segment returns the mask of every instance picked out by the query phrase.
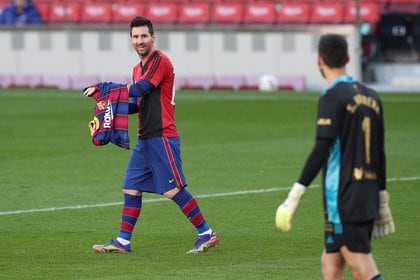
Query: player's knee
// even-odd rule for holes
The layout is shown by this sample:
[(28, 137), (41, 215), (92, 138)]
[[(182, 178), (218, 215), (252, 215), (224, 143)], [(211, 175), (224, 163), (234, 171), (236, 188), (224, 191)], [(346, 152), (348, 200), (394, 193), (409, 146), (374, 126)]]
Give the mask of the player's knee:
[(137, 190), (129, 189), (123, 189), (123, 193), (126, 194), (136, 196), (141, 196), (142, 194), (142, 192)]
[(176, 187), (172, 189), (164, 193), (164, 194), (168, 199), (172, 199), (180, 190), (180, 189)]

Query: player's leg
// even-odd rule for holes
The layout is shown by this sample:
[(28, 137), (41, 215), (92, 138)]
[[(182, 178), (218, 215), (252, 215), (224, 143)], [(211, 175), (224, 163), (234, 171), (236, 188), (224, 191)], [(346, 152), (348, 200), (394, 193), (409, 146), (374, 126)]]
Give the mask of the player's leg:
[(122, 210), (120, 224), (120, 229), (117, 238), (110, 241), (103, 245), (93, 245), (93, 251), (100, 253), (105, 253), (118, 252), (123, 253), (131, 251), (131, 238), (136, 223), (141, 213), (142, 201), (142, 190), (147, 190), (152, 184), (152, 177), (143, 155), (140, 149), (140, 140), (134, 149), (127, 168), (123, 186), (124, 204)]
[(325, 280), (337, 280), (344, 279), (344, 274), (345, 262), (340, 252), (328, 253), (324, 250), (322, 254), (321, 261), (321, 267), (323, 278)]
[(380, 274), (375, 262), (372, 254), (370, 253), (351, 252), (346, 246), (341, 248), (341, 252), (346, 262), (350, 268), (352, 272), (354, 279), (358, 279), (362, 280), (367, 279), (367, 280), (374, 279), (380, 279)]
[(154, 159), (151, 161), (160, 163), (152, 165), (153, 174), (159, 174), (159, 176), (154, 176), (155, 182), (158, 186), (164, 186), (162, 193), (177, 204), (183, 213), (189, 220), (196, 229), (199, 235), (196, 244), (191, 252), (205, 252), (210, 248), (215, 246), (219, 241), (217, 234), (213, 231), (207, 223), (201, 211), (196, 198), (192, 195), (184, 188), (187, 184), (182, 169), (182, 162), (180, 152), (180, 145), (178, 137), (170, 138), (163, 137), (153, 143), (154, 152), (149, 157)]
[(340, 247), (340, 251), (345, 261), (352, 271), (353, 277), (356, 279), (382, 279), (371, 252), (371, 236), (373, 228), (373, 220), (368, 222), (366, 222), (343, 225), (344, 231), (344, 239), (343, 246)]

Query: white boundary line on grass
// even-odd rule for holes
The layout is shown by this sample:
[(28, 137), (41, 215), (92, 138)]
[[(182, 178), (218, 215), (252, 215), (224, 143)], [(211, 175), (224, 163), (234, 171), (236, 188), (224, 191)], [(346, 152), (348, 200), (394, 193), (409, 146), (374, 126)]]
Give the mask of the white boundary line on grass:
[[(40, 212), (48, 212), (64, 210), (72, 210), (89, 208), (106, 207), (118, 205), (122, 205), (122, 202), (111, 202), (109, 203), (104, 203), (88, 205), (80, 205), (70, 206), (56, 207), (36, 209), (21, 210), (9, 211), (4, 211), (0, 212), (0, 216), (19, 214), (24, 214)], [(198, 198), (204, 198), (221, 197), (242, 195), (273, 192), (290, 190), (291, 187), (274, 187), (272, 188), (262, 189), (248, 190), (220, 193), (210, 194), (194, 195)], [(387, 182), (410, 181), (420, 180), (420, 177), (404, 177), (402, 178), (391, 178), (387, 180)], [(144, 199), (142, 203), (150, 203), (155, 202), (170, 201), (166, 198), (153, 198), (151, 199)], [(319, 187), (319, 185), (311, 185), (310, 188), (315, 188)]]

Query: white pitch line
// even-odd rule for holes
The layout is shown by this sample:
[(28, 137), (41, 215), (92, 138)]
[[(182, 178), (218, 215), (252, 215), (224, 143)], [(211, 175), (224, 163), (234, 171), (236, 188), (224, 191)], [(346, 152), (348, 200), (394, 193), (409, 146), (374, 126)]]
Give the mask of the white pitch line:
[[(19, 214), (35, 213), (40, 212), (48, 212), (64, 210), (71, 210), (91, 208), (104, 207), (114, 206), (118, 205), (122, 205), (122, 202), (112, 202), (108, 203), (104, 203), (88, 205), (80, 205), (70, 206), (56, 207), (36, 209), (21, 210), (9, 211), (4, 211), (0, 212), (0, 216)], [(195, 195), (195, 197), (200, 198), (204, 198), (221, 197), (243, 195), (252, 194), (265, 193), (290, 190), (291, 186), (287, 187), (276, 187), (264, 189), (247, 190), (221, 193), (209, 194)], [(406, 177), (404, 178), (391, 178), (387, 180), (387, 182), (410, 181), (420, 180), (420, 177)], [(157, 202), (170, 201), (166, 198), (153, 198), (151, 199), (144, 199), (142, 203), (150, 203)], [(319, 187), (319, 185), (311, 185), (310, 188), (315, 188)]]

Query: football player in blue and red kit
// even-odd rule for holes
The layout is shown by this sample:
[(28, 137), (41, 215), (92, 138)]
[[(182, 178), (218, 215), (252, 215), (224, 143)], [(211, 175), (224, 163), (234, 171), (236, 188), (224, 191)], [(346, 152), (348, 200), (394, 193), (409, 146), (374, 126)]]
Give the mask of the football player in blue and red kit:
[[(195, 198), (186, 190), (187, 183), (182, 170), (182, 164), (180, 150), (180, 141), (178, 131), (175, 125), (174, 111), (175, 109), (174, 68), (169, 58), (161, 51), (155, 48), (156, 35), (151, 21), (142, 17), (136, 17), (131, 21), (130, 28), (131, 43), (140, 58), (140, 63), (133, 68), (133, 84), (128, 85), (130, 100), (129, 114), (138, 113), (138, 142), (134, 148), (126, 170), (123, 186), (124, 201), (118, 237), (103, 245), (94, 245), (93, 250), (99, 253), (122, 252), (131, 252), (130, 243), (134, 227), (141, 213), (143, 192), (162, 194), (176, 203), (198, 232), (198, 237), (193, 248), (186, 253), (197, 253), (204, 252), (218, 244), (219, 238), (206, 221)], [(94, 88), (88, 88), (83, 95), (88, 96), (93, 93)]]
[(349, 62), (347, 41), (343, 36), (335, 34), (326, 34), (321, 37), (318, 46), (318, 68), (330, 86), (319, 98), (315, 145), (307, 160), (299, 179), (293, 186), (287, 198), (276, 210), (276, 226), (283, 231), (289, 231), (291, 227), (291, 219), (299, 205), (300, 200), (306, 189), (318, 173), (323, 167), (323, 185), (325, 224), (325, 247), (322, 257), (322, 273), (324, 279), (343, 279), (345, 264), (349, 266), (355, 279), (378, 280), (382, 279), (371, 252), (371, 236), (382, 237), (395, 231), (389, 205), (389, 197), (386, 187), (383, 110), (382, 103), (377, 93), (346, 74), (345, 65)]

